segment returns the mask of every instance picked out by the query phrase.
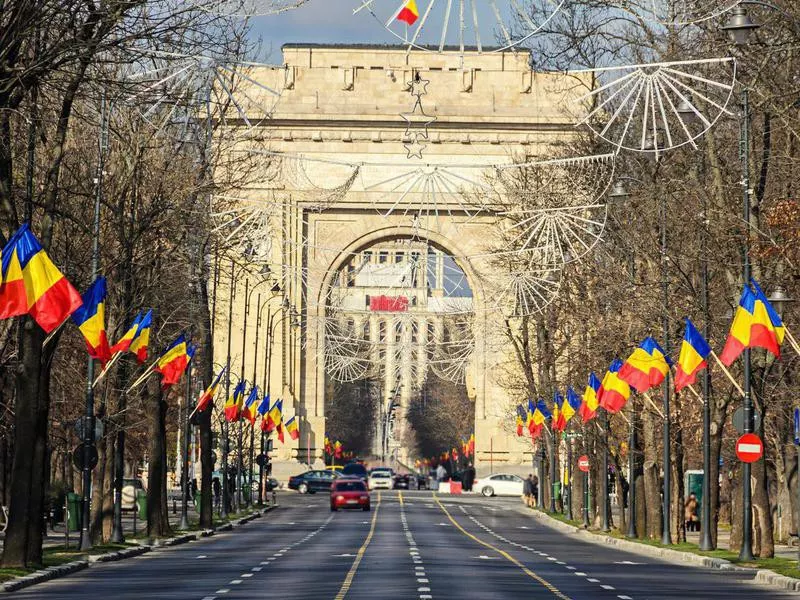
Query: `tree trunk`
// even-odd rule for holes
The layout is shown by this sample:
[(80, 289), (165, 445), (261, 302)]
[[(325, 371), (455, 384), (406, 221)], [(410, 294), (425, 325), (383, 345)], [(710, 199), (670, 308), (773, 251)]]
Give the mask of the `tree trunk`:
[[(214, 408), (213, 401), (211, 406), (206, 410), (198, 414), (197, 422), (199, 427), (201, 472), (201, 499), (200, 526), (207, 528), (213, 527), (213, 512), (212, 479), (214, 467), (212, 441), (212, 417)], [(201, 328), (201, 342), (203, 362), (201, 367), (204, 386), (210, 385), (215, 375), (213, 365), (214, 352), (209, 299), (208, 282), (211, 276), (209, 269), (209, 261), (202, 253), (198, 253), (200, 257), (201, 269), (197, 284), (199, 292), (198, 304), (200, 312), (198, 320)]]
[(710, 447), (710, 471), (708, 475), (710, 479), (710, 500), (711, 516), (710, 531), (714, 548), (718, 547), (718, 527), (721, 516), (720, 459), (724, 425), (730, 396), (715, 402), (713, 389), (709, 390), (711, 406)]
[(113, 515), (114, 505), (113, 486), (114, 478), (115, 436), (110, 432), (106, 437), (106, 462), (104, 466), (104, 471), (102, 497), (101, 530), (103, 543), (110, 540), (113, 528)]
[[(96, 440), (95, 444), (98, 452), (98, 462), (92, 474), (91, 504), (92, 506), (90, 525), (91, 538), (93, 544), (98, 544), (102, 542), (102, 527), (105, 491), (106, 487), (106, 465), (111, 459), (107, 456), (108, 446), (107, 440), (110, 434), (107, 430), (103, 438)], [(101, 406), (97, 416), (98, 420), (105, 417), (105, 412)]]
[(772, 512), (768, 492), (767, 469), (763, 459), (753, 463), (752, 467), (754, 526), (754, 554), (762, 558), (774, 558), (774, 538)]
[(149, 444), (149, 462), (147, 500), (147, 534), (149, 538), (166, 537), (171, 533), (166, 505), (167, 483), (166, 438), (166, 418), (167, 406), (165, 395), (162, 391), (157, 377), (150, 376), (147, 383), (147, 395), (145, 403), (147, 407)]
[(790, 439), (785, 442), (782, 448), (783, 454), (784, 476), (789, 497), (791, 510), (791, 518), (789, 532), (789, 536), (798, 536), (798, 531), (800, 531), (800, 506), (797, 501), (798, 489), (798, 485), (800, 485), (800, 462), (798, 462), (798, 455), (797, 448)]
[(637, 534), (639, 538), (643, 538), (647, 537), (647, 500), (645, 488), (645, 478), (641, 472), (637, 472), (635, 480), (636, 508), (636, 512), (635, 516), (636, 522)]
[(682, 412), (682, 394), (675, 394), (674, 398), (675, 404), (675, 410), (673, 414), (678, 416), (673, 422), (674, 440), (671, 453), (673, 474), (672, 479), (672, 496), (675, 500), (672, 504), (672, 522), (675, 529), (673, 539), (679, 543), (686, 541), (686, 533), (684, 517), (685, 492), (684, 485), (685, 460), (684, 453), (682, 422), (680, 416)]
[(658, 470), (658, 446), (656, 440), (656, 433), (654, 420), (649, 410), (643, 410), (642, 415), (643, 438), (644, 448), (644, 458), (643, 467), (647, 514), (647, 520), (646, 535), (651, 539), (661, 539), (662, 523), (661, 483)]

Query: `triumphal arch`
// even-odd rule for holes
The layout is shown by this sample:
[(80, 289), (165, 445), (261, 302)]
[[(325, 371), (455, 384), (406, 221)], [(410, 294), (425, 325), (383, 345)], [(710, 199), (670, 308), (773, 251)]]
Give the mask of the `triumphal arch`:
[[(559, 228), (506, 202), (508, 193), (525, 194), (527, 177), (535, 177), (573, 141), (586, 82), (566, 75), (532, 72), (529, 52), (409, 52), (403, 47), (288, 45), (283, 48), (284, 66), (248, 70), (241, 81), (249, 99), (230, 109), (228, 127), (244, 130), (228, 152), (248, 156), (249, 181), (241, 190), (218, 195), (212, 209), (252, 267), (232, 274), (234, 284), (232, 362), (274, 398), (282, 398), (285, 417), (297, 416), (300, 438), (275, 447), (275, 463), (320, 462), (326, 429), (326, 407), (336, 400), (333, 382), (379, 381), (379, 409), (373, 454), (390, 453), (403, 462), (414, 461), (413, 451), (404, 445), (407, 426), (403, 412), (428, 373), (465, 386), (474, 406), (475, 459), (478, 467), (529, 464), (530, 444), (514, 435), (514, 407), (526, 398), (515, 396), (504, 383), (514, 359), (504, 337), (505, 320), (540, 308), (554, 297), (560, 284), (558, 244), (547, 243)], [(226, 318), (228, 310), (223, 273), (216, 305), (217, 320)], [(223, 364), (227, 333), (215, 327), (216, 362)], [(577, 238), (573, 254), (588, 242)], [(594, 228), (588, 215), (585, 230)]]

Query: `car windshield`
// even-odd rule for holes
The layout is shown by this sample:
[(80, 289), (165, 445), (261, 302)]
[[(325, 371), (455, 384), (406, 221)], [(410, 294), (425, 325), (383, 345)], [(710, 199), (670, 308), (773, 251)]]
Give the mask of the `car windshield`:
[(390, 477), (389, 473), (387, 472), (374, 472), (372, 475), (373, 478), (386, 478)]
[(355, 492), (366, 491), (364, 483), (360, 481), (341, 481), (336, 484), (337, 491), (344, 492), (350, 491), (351, 492)]

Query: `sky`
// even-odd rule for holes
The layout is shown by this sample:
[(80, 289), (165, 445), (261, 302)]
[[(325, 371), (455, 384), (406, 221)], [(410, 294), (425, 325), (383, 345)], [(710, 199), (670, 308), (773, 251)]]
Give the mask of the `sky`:
[(309, 3), (298, 9), (267, 17), (256, 17), (253, 21), (253, 36), (262, 38), (262, 60), (274, 63), (282, 63), (280, 48), (286, 43), (393, 43), (397, 40), (390, 34), (365, 10), (353, 16), (353, 8), (361, 4), (356, 0), (309, 0)]

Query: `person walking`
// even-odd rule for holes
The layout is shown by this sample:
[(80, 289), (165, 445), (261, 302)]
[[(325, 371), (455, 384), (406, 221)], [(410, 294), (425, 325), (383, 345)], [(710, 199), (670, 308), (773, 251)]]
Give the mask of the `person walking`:
[(532, 475), (530, 474), (523, 482), (523, 501), (528, 508), (532, 507), (532, 503), (531, 499), (533, 491), (532, 482)]
[(222, 488), (218, 477), (213, 477), (212, 482), (212, 491), (214, 499), (214, 506), (218, 513), (222, 512), (221, 511), (221, 498)]
[(694, 492), (691, 492), (684, 505), (685, 526), (687, 531), (700, 531), (700, 523), (696, 514), (699, 503), (698, 503), (697, 498)]
[(475, 469), (472, 463), (470, 462), (464, 472), (463, 477), (463, 491), (470, 492), (472, 491), (475, 479), (476, 473)]
[(538, 478), (532, 475), (529, 475), (529, 478), (531, 481), (532, 492), (531, 497), (531, 508), (536, 508), (538, 505), (538, 501), (539, 485)]

